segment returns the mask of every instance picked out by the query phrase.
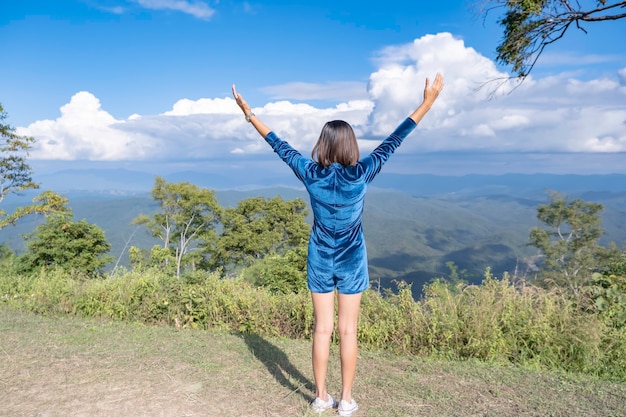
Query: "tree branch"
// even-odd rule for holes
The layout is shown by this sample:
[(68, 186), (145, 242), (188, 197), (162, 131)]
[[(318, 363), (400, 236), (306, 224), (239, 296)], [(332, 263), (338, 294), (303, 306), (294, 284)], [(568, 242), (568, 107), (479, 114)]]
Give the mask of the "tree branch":
[(497, 48), (497, 60), (502, 63), (513, 66), (513, 72), (517, 74), (517, 78), (523, 80), (534, 68), (545, 47), (563, 38), (573, 22), (579, 30), (588, 33), (581, 23), (610, 21), (626, 18), (626, 1), (613, 2), (609, 5), (604, 2), (595, 2), (601, 7), (595, 7), (584, 11), (579, 1), (573, 3), (567, 0), (530, 1), (526, 0), (490, 0), (481, 2), (478, 8), (479, 12), (485, 18), (496, 9), (505, 8), (503, 16), (498, 22), (504, 29), (504, 35), (503, 39)]

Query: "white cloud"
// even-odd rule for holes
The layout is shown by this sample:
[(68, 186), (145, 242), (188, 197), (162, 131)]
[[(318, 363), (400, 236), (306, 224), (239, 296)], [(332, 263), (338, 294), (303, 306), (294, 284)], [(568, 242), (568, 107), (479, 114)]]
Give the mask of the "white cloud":
[(18, 134), (33, 136), (37, 139), (32, 156), (36, 159), (50, 159), (71, 160), (75, 159), (98, 160), (109, 160), (142, 159), (154, 153), (154, 146), (149, 135), (139, 131), (127, 132), (117, 129), (125, 122), (116, 120), (108, 113), (102, 109), (99, 100), (89, 92), (79, 92), (72, 97), (69, 103), (60, 108), (61, 116), (55, 120), (45, 120), (36, 122), (25, 128), (17, 129)]
[(120, 15), (124, 14), (127, 10), (122, 6), (116, 5), (118, 6), (106, 6), (98, 4), (95, 5), (96, 8), (105, 12)]
[(319, 84), (315, 83), (293, 82), (280, 85), (266, 87), (261, 89), (273, 99), (317, 100), (346, 100), (350, 99), (357, 100), (369, 99), (366, 83), (356, 82), (339, 82)]
[(585, 65), (610, 62), (618, 62), (624, 58), (619, 55), (610, 55), (606, 54), (602, 55), (598, 54), (589, 54), (583, 55), (570, 52), (562, 52), (558, 53), (552, 52), (546, 52), (541, 55), (541, 64), (543, 67), (550, 66), (560, 66), (567, 65), (578, 68)]
[(626, 87), (626, 67), (618, 71), (618, 75), (620, 83), (620, 84), (622, 87)]
[(203, 99), (198, 100), (182, 99), (175, 103), (171, 111), (165, 112), (164, 115), (177, 115), (182, 116), (194, 114), (228, 113), (236, 114), (240, 114), (241, 110), (238, 108), (233, 100), (229, 98), (219, 99), (221, 98), (211, 99)]
[(175, 0), (133, 0), (138, 4), (146, 9), (161, 10), (173, 10), (188, 14), (200, 19), (207, 20), (211, 18), (216, 11), (210, 7), (203, 1)]
[[(445, 80), (445, 89), (424, 125), (433, 126), (445, 111), (455, 114), (464, 108), (471, 108), (483, 104), (489, 97), (492, 91), (490, 86), (483, 86), (490, 80), (505, 79), (508, 75), (497, 71), (494, 63), (448, 33), (435, 35), (427, 35), (409, 44), (389, 47), (381, 51), (376, 60), (380, 69), (370, 76), (369, 95), (376, 104), (376, 109), (371, 119), (374, 133), (383, 135), (395, 126), (401, 118), (411, 112), (420, 101), (423, 94), (424, 82), (427, 77), (432, 80), (437, 72), (441, 72)], [(502, 88), (512, 88), (506, 80)]]
[[(371, 150), (421, 102), (426, 76), (432, 79), (439, 70), (445, 78), (445, 88), (435, 105), (417, 129), (399, 150), (404, 156), (433, 151), (475, 151), (509, 153), (580, 152), (593, 153), (626, 152), (626, 68), (609, 78), (582, 81), (565, 74), (541, 78), (528, 77), (520, 86), (506, 80), (509, 74), (499, 72), (493, 62), (448, 33), (425, 36), (405, 45), (389, 47), (379, 52), (375, 59), (378, 69), (370, 75), (365, 98), (357, 92), (359, 83), (342, 83), (347, 99), (332, 107), (318, 107), (301, 102), (275, 101), (253, 107), (253, 111), (269, 126), (304, 154), (310, 152), (324, 123), (334, 119), (348, 120), (354, 127), (364, 152)], [(173, 104), (172, 109), (160, 115), (132, 115), (126, 120), (117, 120), (100, 107), (99, 100), (87, 91), (76, 94), (61, 110), (61, 116), (55, 120), (44, 120), (19, 129), (19, 133), (35, 136), (38, 140), (32, 156), (37, 159), (147, 160), (218, 159), (236, 161), (245, 155), (272, 152), (245, 119), (231, 97), (222, 98), (182, 99)], [(298, 100), (338, 98), (330, 85), (298, 84), (270, 87), (266, 90)], [(494, 95), (494, 87), (501, 84), (502, 92)]]

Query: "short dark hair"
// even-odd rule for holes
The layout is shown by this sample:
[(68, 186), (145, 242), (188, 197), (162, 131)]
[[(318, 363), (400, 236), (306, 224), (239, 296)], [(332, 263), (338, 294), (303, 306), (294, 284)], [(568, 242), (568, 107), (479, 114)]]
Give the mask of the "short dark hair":
[(355, 134), (351, 126), (347, 122), (340, 120), (334, 120), (326, 123), (322, 129), (318, 140), (312, 151), (311, 157), (324, 167), (328, 167), (335, 162), (339, 163), (344, 166), (354, 166), (358, 161), (360, 156), (359, 149)]

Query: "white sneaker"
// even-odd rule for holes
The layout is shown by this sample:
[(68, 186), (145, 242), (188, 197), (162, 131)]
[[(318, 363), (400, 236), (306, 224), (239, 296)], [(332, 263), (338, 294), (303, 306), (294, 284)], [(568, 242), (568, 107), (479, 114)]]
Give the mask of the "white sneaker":
[(328, 399), (329, 400), (325, 401), (318, 397), (311, 403), (311, 408), (315, 413), (320, 414), (327, 410), (332, 409), (337, 407), (337, 403), (335, 399), (330, 395), (328, 395)]
[(358, 406), (355, 400), (353, 398), (350, 403), (344, 400), (341, 400), (339, 405), (338, 408), (338, 412), (340, 416), (350, 416), (358, 410)]

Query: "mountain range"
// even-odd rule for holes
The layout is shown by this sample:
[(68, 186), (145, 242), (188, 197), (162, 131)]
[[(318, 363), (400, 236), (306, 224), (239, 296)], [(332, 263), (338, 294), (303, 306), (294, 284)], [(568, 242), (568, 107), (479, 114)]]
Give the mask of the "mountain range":
[[(363, 222), (368, 248), (371, 280), (387, 288), (393, 280), (402, 280), (412, 283), (415, 291), (420, 291), (424, 283), (435, 277), (447, 276), (449, 272), (447, 262), (453, 262), (469, 281), (478, 282), (487, 266), (498, 276), (504, 272), (529, 274), (536, 260), (537, 250), (527, 245), (530, 227), (541, 226), (536, 218), (537, 207), (549, 201), (549, 191), (559, 192), (570, 197), (604, 204), (603, 225), (606, 233), (600, 243), (614, 242), (622, 248), (626, 241), (626, 175), (576, 175), (526, 174), (447, 176), (386, 174), (382, 172), (372, 184), (367, 195)], [(149, 248), (155, 242), (142, 227), (131, 225), (132, 220), (140, 214), (152, 214), (157, 208), (150, 195), (155, 176), (149, 173), (122, 169), (105, 170), (63, 170), (41, 177), (42, 189), (52, 189), (66, 196), (77, 220), (84, 219), (101, 227), (112, 245), (111, 253), (119, 264), (127, 264), (127, 245)], [(221, 206), (232, 206), (242, 199), (250, 197), (279, 195), (286, 199), (301, 198), (308, 202), (307, 194), (295, 181), (269, 186), (256, 186), (252, 183), (268, 179), (255, 177), (247, 183), (224, 176), (217, 176), (191, 171), (185, 171), (164, 176), (168, 182), (188, 181), (199, 186), (214, 189)], [(32, 230), (41, 219), (31, 217), (0, 231), (0, 241), (19, 251), (23, 250), (22, 234)], [(27, 203), (33, 194), (6, 198), (1, 208), (6, 211)]]

